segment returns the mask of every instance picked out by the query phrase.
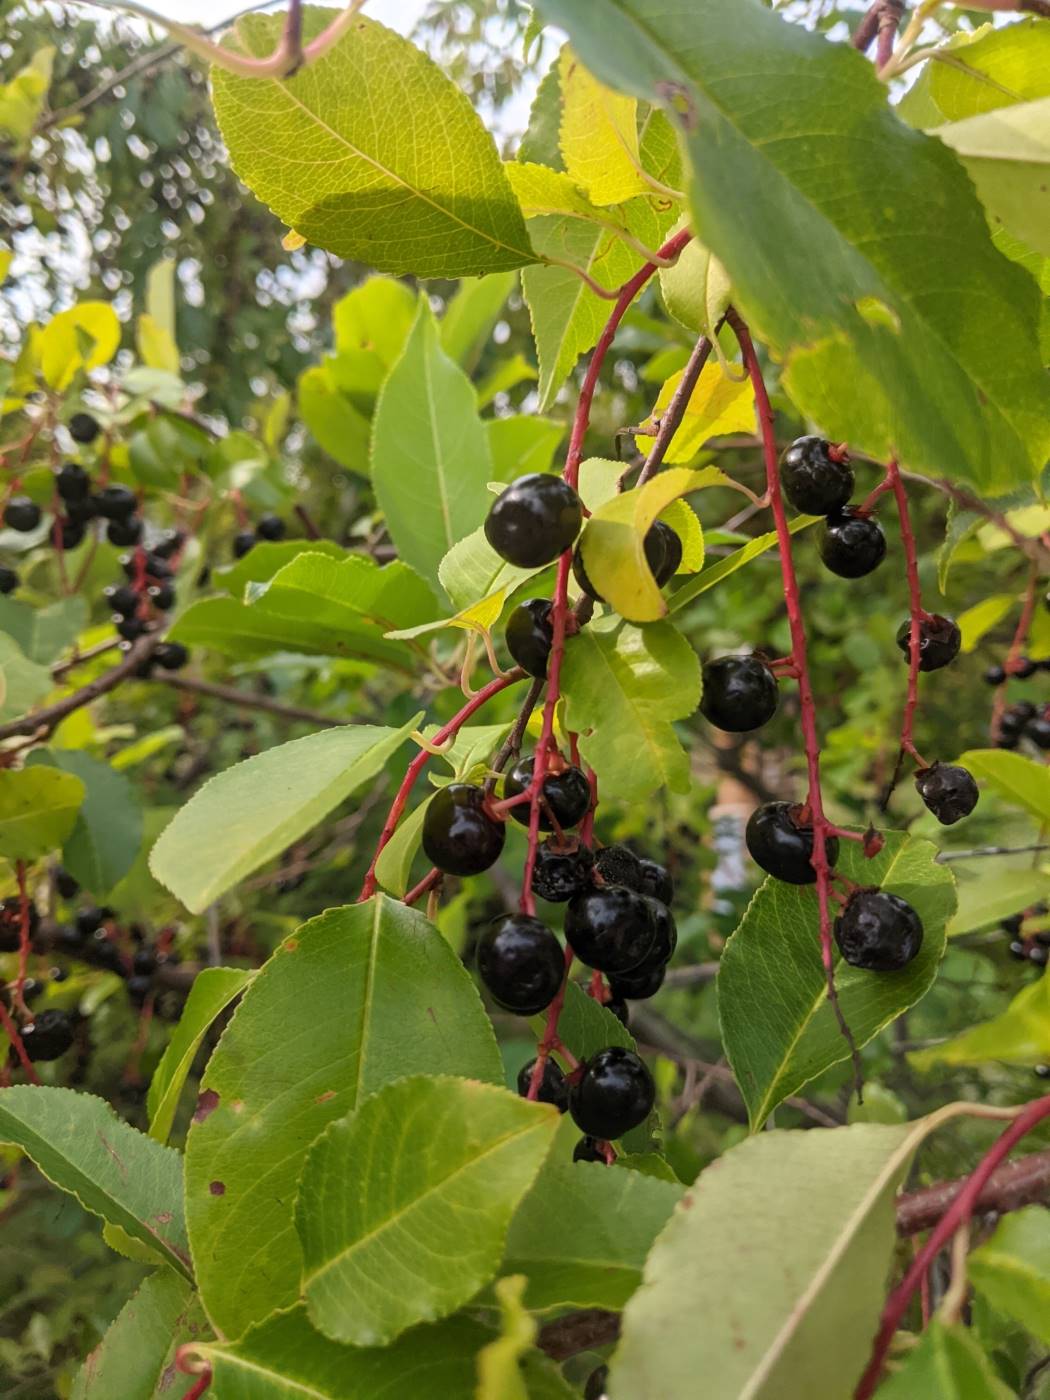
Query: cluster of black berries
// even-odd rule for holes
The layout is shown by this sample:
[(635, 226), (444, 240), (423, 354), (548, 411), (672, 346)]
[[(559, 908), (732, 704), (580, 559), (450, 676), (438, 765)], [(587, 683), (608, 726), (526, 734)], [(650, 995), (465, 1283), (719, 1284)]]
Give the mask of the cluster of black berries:
[(279, 517), (273, 514), (264, 514), (259, 518), (254, 529), (243, 529), (234, 536), (232, 550), (235, 560), (245, 556), (259, 540), (279, 541), (285, 538), (287, 527), (285, 522)]
[(826, 522), (819, 543), (820, 558), (830, 571), (844, 578), (859, 578), (871, 573), (882, 563), (887, 551), (886, 537), (877, 521), (849, 503), (854, 486), (854, 474), (844, 444), (833, 445), (818, 436), (801, 436), (787, 448), (781, 461), (781, 481), (786, 498), (796, 510), (809, 515), (824, 515)]
[(1006, 708), (1000, 718), (995, 742), (997, 748), (1016, 750), (1025, 738), (1041, 750), (1050, 750), (1050, 704), (1038, 706), (1028, 701), (1020, 701)]
[[(20, 1027), (20, 1037), (27, 1057), (35, 1063), (56, 1060), (71, 1047), (75, 1040), (76, 1018), (70, 1012), (56, 1008), (48, 1008), (34, 1015)], [(0, 952), (11, 953), (18, 951), (21, 941), (22, 908), (20, 897), (12, 896), (0, 902)], [(43, 993), (45, 985), (42, 979), (26, 979), (22, 991), (23, 1001), (28, 1006)], [(36, 944), (40, 934), (40, 919), (35, 905), (30, 901), (28, 932), (31, 943)], [(58, 982), (64, 980), (67, 974), (56, 967), (49, 975), (50, 980)], [(11, 1063), (19, 1062), (13, 1045), (8, 1051)], [(5, 1005), (12, 1010), (12, 996), (5, 995)]]
[[(125, 581), (104, 588), (104, 596), (124, 649), (128, 649), (135, 640), (164, 625), (164, 616), (176, 604), (173, 561), (182, 549), (185, 537), (180, 530), (167, 530), (147, 549), (141, 546), (119, 558)], [(168, 670), (178, 670), (190, 659), (187, 649), (178, 642), (165, 642), (160, 644), (142, 664), (141, 674), (147, 675), (155, 665)]]
[[(1017, 914), (1002, 920), (1001, 932), (1010, 938), (1009, 948), (1010, 954), (1018, 960), (1028, 962), (1038, 966), (1046, 966), (1050, 958), (1050, 930), (1041, 929), (1033, 933), (1027, 934), (1023, 933), (1024, 914)], [(1050, 911), (1050, 906), (1044, 903), (1035, 906), (1027, 912), (1031, 917), (1044, 918)]]

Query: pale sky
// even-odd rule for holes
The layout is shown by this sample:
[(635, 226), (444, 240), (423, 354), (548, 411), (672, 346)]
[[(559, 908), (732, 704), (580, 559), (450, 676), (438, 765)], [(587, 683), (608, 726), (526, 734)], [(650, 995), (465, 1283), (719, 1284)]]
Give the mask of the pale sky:
[[(157, 12), (186, 23), (201, 23), (214, 24), (244, 9), (246, 0), (147, 0), (151, 8)], [(425, 10), (426, 0), (371, 0), (366, 13), (399, 32), (408, 32)]]

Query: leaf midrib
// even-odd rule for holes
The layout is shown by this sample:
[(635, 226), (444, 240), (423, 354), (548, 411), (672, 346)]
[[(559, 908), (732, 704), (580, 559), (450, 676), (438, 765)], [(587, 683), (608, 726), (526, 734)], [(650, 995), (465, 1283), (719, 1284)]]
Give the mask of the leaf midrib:
[(488, 1144), (486, 1148), (429, 1185), (420, 1193), (373, 1226), (369, 1231), (335, 1254), (316, 1270), (303, 1276), (302, 1285), (304, 1291), (318, 1279), (333, 1268), (343, 1263), (369, 1243), (457, 1178), (473, 1168), (511, 1141), (538, 1131), (546, 1126), (545, 1120), (526, 1124), (502, 1135)]

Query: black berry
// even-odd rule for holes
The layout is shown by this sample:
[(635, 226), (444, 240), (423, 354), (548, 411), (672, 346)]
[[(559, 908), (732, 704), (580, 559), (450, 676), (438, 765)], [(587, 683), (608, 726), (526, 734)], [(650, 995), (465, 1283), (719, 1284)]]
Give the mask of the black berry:
[(176, 600), (176, 590), (169, 580), (159, 584), (150, 586), (147, 590), (148, 595), (154, 606), (158, 611), (165, 612), (171, 609)]
[(583, 845), (572, 851), (559, 849), (548, 841), (539, 845), (533, 875), (533, 890), (540, 898), (553, 903), (566, 902), (591, 886), (594, 861), (591, 851)]
[(998, 686), (1004, 683), (1006, 679), (1006, 673), (1004, 667), (1000, 665), (993, 665), (986, 670), (983, 674), (983, 678), (985, 682), (992, 686)]
[[(816, 881), (816, 873), (811, 863), (813, 848), (813, 825), (799, 820), (799, 806), (785, 802), (771, 802), (761, 806), (752, 813), (746, 828), (745, 839), (749, 852), (759, 867), (778, 880), (802, 886)], [(827, 860), (831, 867), (837, 862), (839, 850), (837, 837), (829, 837), (825, 844)]]
[(550, 563), (572, 545), (582, 525), (582, 505), (575, 491), (559, 476), (535, 473), (520, 477), (502, 493), (491, 508), (484, 526), (486, 537), (494, 550), (507, 561), (521, 568), (538, 568)]
[(68, 430), (75, 441), (82, 444), (91, 444), (100, 433), (100, 426), (97, 420), (91, 414), (84, 412), (77, 412), (69, 419)]
[(546, 676), (550, 651), (553, 639), (553, 631), (550, 619), (552, 603), (547, 599), (536, 598), (528, 600), (514, 609), (508, 619), (505, 631), (505, 639), (508, 651), (513, 659), (527, 674), (541, 678)]
[(189, 650), (179, 642), (164, 642), (159, 645), (154, 653), (153, 658), (162, 669), (170, 671), (176, 671), (186, 665), (189, 659)]
[(147, 975), (134, 974), (128, 978), (125, 985), (128, 996), (133, 1006), (140, 1007), (144, 1004), (152, 989), (152, 978)]
[(148, 624), (141, 618), (134, 616), (120, 619), (115, 626), (120, 637), (129, 642), (133, 641), (144, 635), (148, 629)]
[(1015, 679), (1022, 680), (1028, 679), (1036, 673), (1039, 668), (1038, 664), (1025, 656), (1016, 659), (1011, 669), (1011, 673)]
[(114, 613), (123, 617), (133, 616), (137, 612), (140, 600), (140, 596), (136, 589), (129, 585), (108, 586), (104, 591), (104, 596), (108, 604)]
[(56, 523), (56, 542), (63, 551), (73, 550), (83, 541), (85, 534), (85, 524), (79, 520), (72, 518), (68, 518)]
[(235, 559), (243, 558), (254, 547), (257, 538), (255, 532), (251, 530), (245, 530), (237, 533), (234, 537), (232, 545), (232, 551)]
[(55, 1061), (70, 1048), (74, 1040), (74, 1025), (71, 1017), (67, 1012), (56, 1009), (49, 1009), (42, 1012), (22, 1028), (21, 1037), (27, 1056), (32, 1062)]
[[(551, 831), (555, 822), (562, 829), (572, 828), (586, 815), (591, 799), (590, 783), (580, 768), (569, 766), (559, 772), (546, 774), (541, 789), (540, 830)], [(532, 756), (519, 761), (504, 780), (503, 794), (506, 799), (516, 797), (527, 790), (532, 781), (534, 761)], [(525, 826), (529, 825), (531, 804), (524, 800), (508, 810), (515, 820)]]
[(57, 491), (62, 500), (67, 503), (83, 501), (90, 496), (91, 479), (87, 471), (79, 463), (67, 462), (55, 473), (55, 483)]
[(1004, 932), (1017, 933), (1021, 930), (1023, 923), (1023, 914), (1015, 914), (1002, 919), (1001, 923), (1001, 927)]
[(88, 937), (101, 928), (104, 921), (104, 911), (94, 906), (89, 906), (78, 911), (74, 919), (76, 930), (81, 937)]
[(94, 493), (93, 500), (98, 515), (110, 521), (123, 521), (134, 515), (138, 507), (138, 503), (135, 493), (128, 487), (117, 484), (109, 484)]
[(79, 893), (80, 887), (79, 883), (65, 868), (57, 867), (54, 873), (55, 888), (59, 895), (64, 899), (68, 900), (73, 898)]
[(568, 905), (565, 921), (566, 937), (577, 957), (588, 966), (612, 974), (626, 973), (637, 967), (648, 958), (656, 938), (656, 928), (651, 906), (645, 897), (622, 886), (605, 886), (577, 896)]
[(498, 919), (484, 931), (477, 945), (477, 966), (483, 982), (495, 1000), (504, 1008), (524, 1016), (537, 1014), (548, 1006), (560, 988), (564, 972), (564, 956), (558, 940), (548, 927), (539, 920), (523, 914), (514, 914)]
[(163, 531), (159, 538), (151, 547), (151, 553), (155, 557), (167, 560), (174, 556), (181, 547), (185, 539), (185, 533), (179, 529), (173, 528)]
[[(538, 1101), (555, 1105), (562, 1114), (568, 1110), (568, 1085), (562, 1071), (553, 1059), (546, 1058), (537, 1096)], [(527, 1097), (536, 1062), (535, 1058), (523, 1066), (517, 1077), (517, 1088), (520, 1097)]]
[[(682, 561), (683, 549), (681, 538), (666, 522), (656, 521), (647, 533), (644, 544), (647, 561), (658, 587), (663, 587), (677, 573)], [(660, 557), (658, 566), (650, 557), (651, 548), (654, 553), (659, 549)]]
[(1042, 750), (1050, 750), (1050, 718), (1044, 716), (1030, 720), (1026, 724), (1023, 732), (1026, 737)]
[(619, 844), (602, 847), (595, 855), (595, 868), (604, 883), (612, 885), (622, 885), (642, 893), (642, 882), (641, 861), (629, 847)]
[(621, 1002), (628, 1000), (645, 1000), (655, 995), (664, 982), (667, 968), (666, 962), (647, 960), (641, 967), (630, 972), (610, 977), (609, 985), (615, 999)]
[(27, 533), (36, 529), (41, 522), (42, 514), (40, 507), (28, 497), (12, 497), (5, 508), (3, 518), (5, 525), (19, 533)]
[(132, 958), (132, 971), (138, 975), (149, 976), (155, 971), (157, 964), (157, 957), (154, 949), (148, 946), (144, 946), (137, 949)]
[(654, 921), (655, 933), (653, 945), (645, 963), (658, 962), (667, 963), (674, 954), (678, 942), (677, 926), (669, 908), (660, 899), (646, 895)]
[(605, 1163), (605, 1157), (601, 1140), (590, 1136), (583, 1136), (576, 1145), (573, 1152), (573, 1162), (598, 1162)]
[(877, 521), (859, 514), (855, 509), (847, 508), (829, 517), (822, 533), (819, 549), (822, 561), (830, 571), (844, 578), (858, 578), (869, 574), (880, 565), (886, 554), (886, 538)]
[(587, 1380), (584, 1390), (584, 1400), (602, 1400), (605, 1395), (609, 1372), (609, 1366), (602, 1364), (592, 1371)]
[(118, 547), (129, 547), (139, 543), (143, 533), (143, 523), (141, 517), (132, 516), (126, 519), (112, 519), (108, 522), (106, 532), (109, 543)]
[(0, 594), (7, 595), (16, 590), (19, 585), (19, 576), (14, 570), (5, 566), (0, 566)]
[(880, 888), (859, 889), (850, 896), (842, 913), (835, 921), (834, 930), (835, 938), (844, 959), (850, 965), (867, 970), (883, 972), (897, 971), (908, 965), (919, 952), (923, 937), (923, 926), (917, 913), (904, 899)]
[(97, 517), (97, 511), (93, 497), (87, 495), (83, 497), (64, 501), (65, 517), (69, 520), (85, 526)]
[(279, 541), (285, 538), (287, 531), (286, 522), (274, 514), (264, 514), (259, 519), (256, 525), (256, 532), (259, 537), (268, 541)]
[(1001, 734), (1017, 736), (1022, 732), (1026, 725), (1036, 714), (1035, 706), (1031, 702), (1021, 701), (1005, 709), (1000, 718), (999, 727)]
[(854, 476), (847, 454), (836, 452), (826, 440), (816, 436), (805, 436), (797, 439), (786, 449), (781, 461), (781, 480), (784, 492), (791, 505), (800, 512), (813, 515), (830, 515), (848, 504), (854, 485)]
[[(931, 672), (950, 664), (958, 655), (961, 645), (961, 632), (954, 620), (940, 615), (921, 617), (919, 631), (919, 671)], [(897, 644), (906, 658), (910, 658), (911, 651), (910, 640), (911, 621), (907, 618), (900, 626), (896, 635)]]
[(671, 905), (674, 897), (674, 883), (665, 867), (648, 858), (640, 858), (638, 883), (631, 886), (640, 892), (651, 896), (665, 905)]
[(505, 843), (505, 825), (488, 815), (484, 809), (485, 795), (481, 787), (460, 783), (453, 783), (437, 792), (428, 804), (423, 824), (422, 843), (425, 854), (434, 866), (446, 873), (463, 876), (477, 874), (489, 868), (499, 857)]
[(975, 780), (968, 770), (958, 765), (947, 765), (936, 762), (929, 767), (920, 771), (915, 780), (917, 790), (925, 805), (942, 825), (951, 825), (970, 814), (978, 803), (979, 790)]
[(779, 697), (777, 681), (769, 667), (756, 656), (726, 656), (706, 663), (703, 668), (703, 689), (700, 710), (711, 723), (728, 732), (741, 733), (757, 729), (769, 721), (776, 712)]
[(570, 1088), (570, 1114), (583, 1133), (605, 1141), (619, 1138), (644, 1121), (652, 1110), (655, 1099), (655, 1086), (647, 1066), (635, 1053), (622, 1047), (610, 1047), (597, 1052), (587, 1063), (581, 1076)]
[(629, 1025), (629, 1009), (625, 999), (614, 995), (605, 1004), (605, 1009), (612, 1014), (626, 1027)]

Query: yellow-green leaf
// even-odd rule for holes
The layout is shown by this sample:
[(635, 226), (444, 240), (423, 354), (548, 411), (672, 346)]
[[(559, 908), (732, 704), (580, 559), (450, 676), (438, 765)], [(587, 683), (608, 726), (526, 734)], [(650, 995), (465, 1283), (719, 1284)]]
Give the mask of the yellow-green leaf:
[(936, 1064), (978, 1065), (999, 1061), (1011, 1064), (1034, 1065), (1050, 1061), (1050, 975), (1044, 973), (1037, 982), (1022, 989), (1002, 1014), (942, 1043), (909, 1054), (908, 1059), (915, 1068), (925, 1070)]
[(90, 370), (109, 363), (117, 351), (120, 341), (120, 324), (111, 305), (97, 301), (84, 301), (56, 315), (40, 333), (38, 347), (42, 372), (47, 383), (55, 389), (65, 389), (79, 369)]
[[(691, 396), (681, 423), (671, 440), (666, 456), (668, 463), (688, 462), (711, 437), (738, 432), (753, 432), (755, 427), (754, 396), (750, 381), (745, 377), (736, 379), (729, 376), (717, 361), (712, 360), (704, 368)], [(661, 390), (651, 415), (643, 426), (657, 428), (662, 415), (678, 387), (684, 371), (679, 371), (666, 381)], [(647, 452), (651, 437), (639, 436), (635, 440), (639, 451)]]
[(474, 1400), (530, 1400), (518, 1362), (534, 1342), (538, 1329), (537, 1324), (524, 1306), (523, 1297), (527, 1281), (525, 1275), (517, 1274), (497, 1280), (493, 1289), (500, 1308), (501, 1334), (480, 1350), (477, 1356), (478, 1385)]
[(586, 191), (591, 201), (598, 205), (618, 204), (651, 188), (642, 177), (637, 130), (637, 106), (635, 98), (612, 92), (582, 66), (570, 49), (564, 48), (561, 55), (560, 70), (563, 103), (560, 136), (560, 148), (569, 176)]
[[(665, 616), (669, 610), (645, 559), (644, 538), (651, 525), (671, 503), (687, 493), (727, 482), (724, 474), (714, 466), (695, 471), (676, 467), (660, 473), (642, 487), (618, 495), (607, 501), (593, 514), (584, 531), (580, 546), (586, 574), (598, 593), (621, 616), (632, 622), (650, 622)], [(693, 542), (693, 560), (697, 556)], [(702, 566), (702, 543), (699, 562)]]
[(1050, 771), (1043, 763), (1008, 751), (995, 749), (969, 750), (957, 761), (972, 772), (977, 779), (988, 784), (1007, 800), (1023, 807), (1042, 823), (1050, 823)]
[(177, 374), (179, 370), (179, 352), (174, 340), (164, 326), (151, 315), (145, 313), (138, 318), (136, 337), (139, 356), (143, 363), (151, 368), (164, 370)]

